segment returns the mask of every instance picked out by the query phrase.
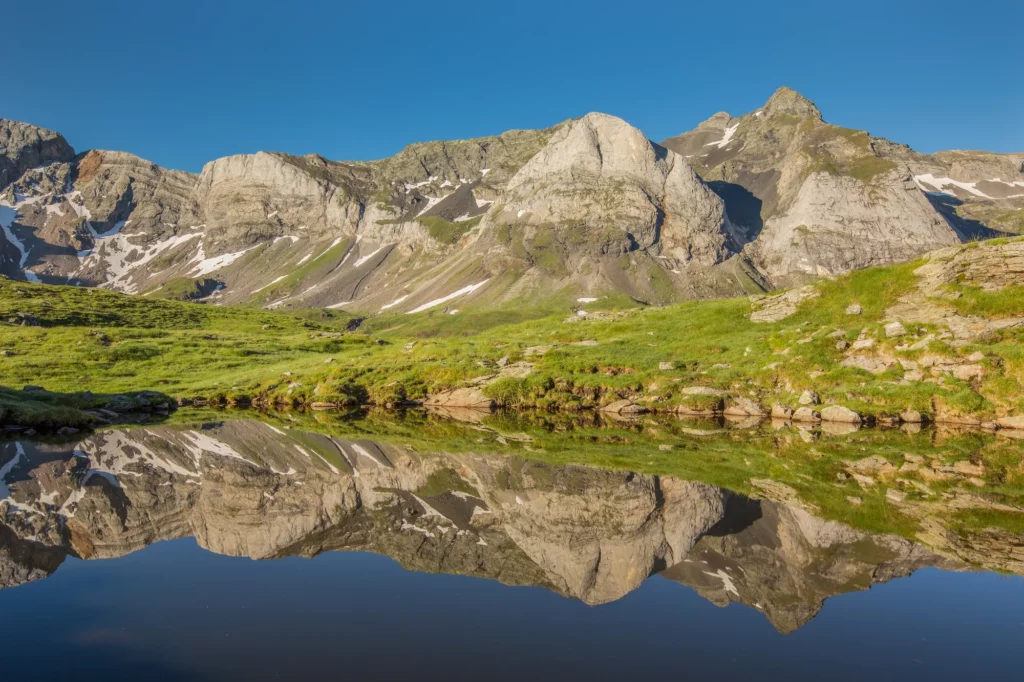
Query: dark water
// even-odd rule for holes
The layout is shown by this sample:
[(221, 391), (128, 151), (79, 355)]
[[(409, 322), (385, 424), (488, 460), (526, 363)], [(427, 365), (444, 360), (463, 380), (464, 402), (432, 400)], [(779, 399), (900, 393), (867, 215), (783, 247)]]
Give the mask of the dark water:
[(984, 571), (938, 548), (816, 516), (800, 500), (755, 499), (706, 482), (567, 464), (548, 464), (496, 452), (424, 453), (422, 446), (237, 423), (106, 432), (69, 444), (0, 444), (0, 617), (0, 678), (7, 680), (392, 680), (657, 679), (910, 680), (1018, 679), (1024, 632), (1024, 578)]
[(888, 679), (1017, 679), (1024, 628), (1024, 580), (988, 574), (960, 574), (928, 569), (870, 590), (831, 599), (818, 617), (797, 632), (782, 636), (756, 610), (736, 604), (720, 610), (688, 588), (654, 577), (618, 602), (592, 607), (539, 588), (507, 587), (489, 580), (408, 572), (386, 557), (363, 553), (327, 553), (312, 560), (295, 558), (259, 562), (210, 554), (188, 539), (157, 544), (116, 561), (70, 561), (52, 578), (0, 593), (4, 676), (11, 680), (101, 679), (196, 680), (351, 679), (638, 679), (642, 678), (840, 680)]

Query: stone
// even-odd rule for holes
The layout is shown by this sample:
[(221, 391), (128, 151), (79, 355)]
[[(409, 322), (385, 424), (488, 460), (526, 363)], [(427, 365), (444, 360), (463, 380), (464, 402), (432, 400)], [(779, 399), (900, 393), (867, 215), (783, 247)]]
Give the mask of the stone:
[(887, 501), (895, 503), (900, 503), (906, 500), (906, 494), (894, 488), (888, 488), (886, 491), (885, 497)]
[(772, 406), (771, 417), (774, 419), (778, 419), (787, 420), (791, 418), (793, 413), (789, 407), (780, 404), (776, 404)]
[(846, 468), (850, 471), (869, 475), (873, 475), (883, 477), (888, 476), (894, 473), (896, 469), (887, 459), (879, 455), (873, 455), (851, 462), (846, 462)]
[(835, 347), (837, 350), (842, 351), (846, 350), (850, 345), (848, 341), (844, 340), (840, 340), (836, 342)]
[(894, 362), (888, 360), (888, 359), (870, 355), (852, 355), (847, 357), (842, 361), (841, 365), (845, 367), (862, 369), (876, 375), (886, 372)]
[(479, 387), (464, 387), (441, 392), (427, 397), (424, 401), (424, 406), (437, 407), (446, 407), (484, 409), (488, 410), (496, 407), (496, 402), (491, 398), (485, 395)]
[(820, 292), (812, 285), (807, 285), (802, 287), (779, 294), (768, 296), (751, 297), (751, 302), (754, 309), (750, 316), (751, 321), (756, 323), (769, 322), (777, 322), (795, 313), (799, 304), (806, 300), (820, 296)]
[(862, 504), (863, 500), (860, 496), (847, 496), (846, 498), (849, 504), (853, 506), (858, 506)]
[(875, 345), (875, 339), (868, 337), (863, 337), (858, 339), (854, 342), (852, 346), (852, 350), (865, 350), (873, 348)]
[(983, 366), (976, 364), (970, 364), (968, 365), (960, 365), (954, 367), (952, 373), (955, 378), (964, 381), (970, 381), (976, 379), (980, 380), (983, 376), (984, 372)]
[(821, 417), (823, 421), (845, 423), (856, 424), (860, 424), (862, 420), (859, 414), (843, 406), (831, 405), (821, 409)]
[(801, 407), (795, 411), (792, 417), (793, 421), (804, 423), (818, 423), (822, 421), (820, 414), (809, 407)]
[(996, 422), (1000, 428), (1018, 430), (1024, 430), (1024, 415), (1017, 416), (1007, 416), (998, 418)]
[(894, 338), (903, 336), (907, 334), (907, 330), (899, 321), (895, 321), (884, 326), (884, 330), (887, 338)]
[(854, 472), (849, 475), (858, 483), (861, 488), (868, 488), (874, 486), (876, 482), (875, 479), (869, 476)]
[(640, 414), (648, 412), (648, 408), (637, 405), (630, 400), (626, 399), (620, 399), (600, 408), (599, 411), (608, 413), (621, 414)]
[(694, 386), (690, 387), (681, 388), (680, 393), (688, 395), (724, 396), (728, 394), (727, 391), (703, 386)]
[(984, 475), (985, 470), (983, 466), (975, 464), (969, 461), (963, 460), (955, 462), (952, 466), (954, 472), (960, 475), (967, 476), (980, 476)]
[(967, 357), (968, 361), (973, 363), (977, 363), (983, 361), (985, 357), (984, 353), (977, 351), (972, 353)]
[(820, 402), (820, 398), (816, 392), (809, 390), (803, 391), (798, 400), (800, 405), (818, 405)]
[(904, 422), (918, 424), (923, 422), (923, 417), (920, 412), (912, 409), (906, 409), (900, 415), (900, 419)]
[(736, 416), (764, 416), (764, 411), (758, 403), (750, 399), (742, 397), (735, 397), (725, 409), (725, 415)]
[(856, 303), (850, 304), (845, 310), (846, 315), (858, 315), (862, 314), (863, 310), (862, 306)]
[(675, 369), (675, 363), (671, 361), (660, 361), (659, 364), (659, 371), (669, 371)]

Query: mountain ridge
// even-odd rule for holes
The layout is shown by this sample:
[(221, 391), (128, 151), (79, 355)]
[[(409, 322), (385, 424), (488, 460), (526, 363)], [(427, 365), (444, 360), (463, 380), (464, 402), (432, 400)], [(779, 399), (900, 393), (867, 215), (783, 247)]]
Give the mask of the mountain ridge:
[(1023, 160), (1011, 155), (949, 151), (927, 156), (869, 134), (826, 124), (814, 103), (792, 90), (782, 87), (757, 111), (735, 118), (723, 111), (659, 146), (623, 120), (597, 112), (541, 130), (519, 130), (468, 140), (411, 143), (393, 157), (369, 162), (348, 162), (270, 152), (228, 156), (208, 162), (199, 174), (165, 169), (126, 152), (90, 150), (77, 155), (58, 133), (3, 119), (0, 179), (0, 273), (16, 278), (110, 288), (129, 293), (165, 296), (212, 279), (200, 298), (216, 303), (303, 308), (341, 308), (361, 314), (456, 310), (465, 305), (500, 307), (551, 299), (571, 306), (577, 298), (621, 294), (647, 304), (754, 293), (854, 269), (899, 261), (970, 239), (1024, 229), (1024, 175), (1010, 176)]

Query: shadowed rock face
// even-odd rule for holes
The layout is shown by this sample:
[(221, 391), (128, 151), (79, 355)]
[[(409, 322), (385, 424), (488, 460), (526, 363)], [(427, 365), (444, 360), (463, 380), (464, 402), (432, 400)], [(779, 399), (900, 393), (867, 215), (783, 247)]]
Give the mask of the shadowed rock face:
[(873, 536), (815, 518), (798, 506), (750, 499), (707, 484), (582, 466), (554, 466), (501, 455), (421, 455), (401, 447), (364, 440), (346, 440), (298, 430), (285, 431), (257, 422), (226, 422), (199, 426), (112, 430), (91, 435), (70, 447), (11, 442), (0, 447), (0, 585), (8, 587), (50, 575), (68, 555), (86, 559), (119, 557), (160, 540), (192, 536), (210, 552), (260, 559), (351, 550), (382, 553), (413, 570), (487, 577), (511, 585), (538, 585), (594, 605), (622, 598), (656, 572), (690, 586), (718, 605), (738, 601), (759, 609), (782, 631), (791, 631), (811, 619), (830, 595), (862, 589), (928, 565), (958, 567), (915, 544), (893, 536)]

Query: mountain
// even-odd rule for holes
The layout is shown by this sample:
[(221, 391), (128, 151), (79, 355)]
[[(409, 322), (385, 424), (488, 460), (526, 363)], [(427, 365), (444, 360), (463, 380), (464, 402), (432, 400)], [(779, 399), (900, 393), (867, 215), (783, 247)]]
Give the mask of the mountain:
[(391, 158), (370, 162), (339, 162), (267, 152), (216, 159), (197, 174), (168, 170), (127, 153), (94, 150), (76, 155), (59, 133), (0, 119), (0, 274), (40, 282), (104, 287), (128, 293), (278, 308), (339, 308), (353, 313), (454, 312), (464, 307), (497, 308), (620, 294), (649, 303), (756, 293), (813, 277), (902, 260), (963, 240), (1021, 229), (1024, 156), (962, 151), (925, 155), (858, 131), (827, 125), (812, 102), (783, 87), (761, 109), (737, 119), (718, 113), (693, 131), (656, 145), (623, 120), (596, 112), (549, 128), (469, 140), (412, 144)]
[(759, 109), (736, 119), (721, 111), (693, 130), (661, 143), (684, 157), (726, 204), (727, 212), (744, 237), (743, 253), (756, 262), (774, 286), (787, 286), (815, 276), (828, 276), (860, 268), (911, 259), (927, 251), (981, 237), (1024, 231), (1024, 155), (955, 151), (926, 155), (861, 131), (827, 124), (814, 104), (791, 89), (781, 88)]

